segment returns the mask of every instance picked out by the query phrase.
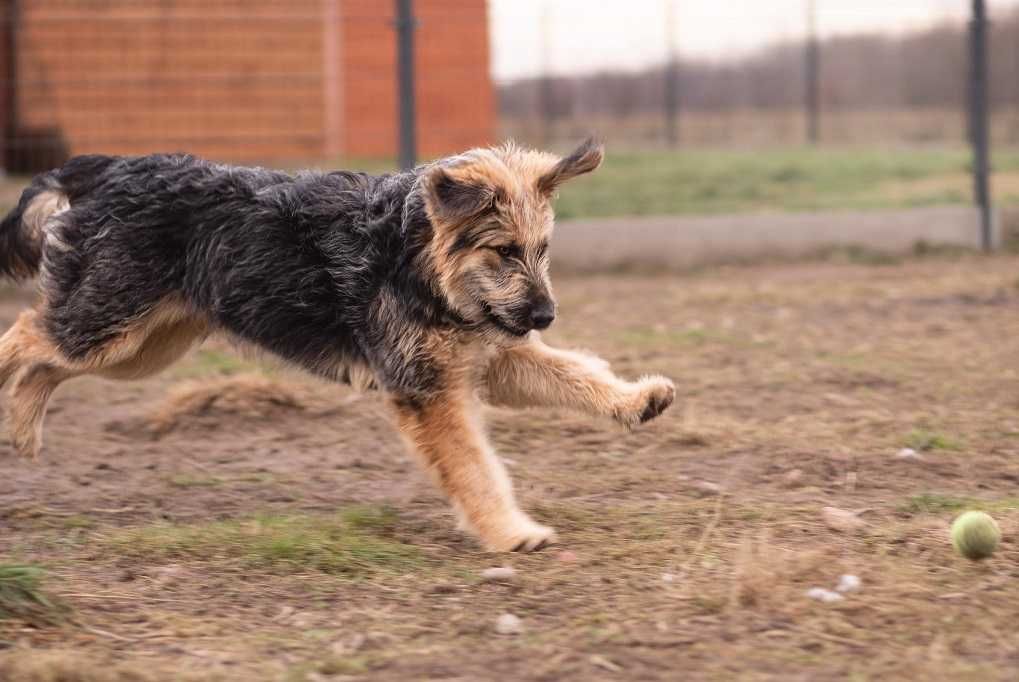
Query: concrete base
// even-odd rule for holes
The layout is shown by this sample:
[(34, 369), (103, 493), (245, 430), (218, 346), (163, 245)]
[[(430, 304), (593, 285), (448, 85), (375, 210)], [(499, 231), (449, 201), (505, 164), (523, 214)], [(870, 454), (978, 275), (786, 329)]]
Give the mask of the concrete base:
[(912, 209), (839, 212), (752, 214), (684, 217), (680, 216), (564, 221), (558, 224), (553, 241), (553, 262), (555, 266), (573, 270), (605, 270), (632, 267), (671, 268), (679, 269), (708, 264), (727, 263), (774, 257), (802, 257), (830, 247), (855, 246), (887, 253), (909, 253), (919, 242), (980, 249), (979, 213), (975, 208), (964, 206), (942, 206)]

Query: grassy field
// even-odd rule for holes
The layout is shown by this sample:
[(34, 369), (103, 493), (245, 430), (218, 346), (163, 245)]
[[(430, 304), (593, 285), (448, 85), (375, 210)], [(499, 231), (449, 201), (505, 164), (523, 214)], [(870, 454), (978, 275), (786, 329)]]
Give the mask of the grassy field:
[[(534, 555), (489, 555), (456, 529), (452, 512), (408, 457), (378, 398), (234, 358), (228, 347), (212, 341), (168, 374), (142, 382), (71, 381), (54, 396), (42, 458), (23, 462), (0, 440), (0, 680), (15, 682), (324, 682), (358, 680), (1014, 680), (1019, 662), (1017, 567), (1019, 563), (1019, 374), (1019, 257), (934, 256), (881, 265), (829, 262), (718, 268), (671, 276), (622, 275), (559, 279), (561, 317), (545, 336), (554, 345), (593, 349), (627, 377), (657, 370), (676, 379), (679, 397), (673, 411), (634, 433), (564, 411), (491, 412), (491, 436), (513, 475), (523, 506), (559, 530), (562, 545)], [(955, 514), (974, 507), (996, 517), (1005, 536), (994, 558), (975, 564), (953, 554), (947, 530)], [(810, 588), (833, 588), (844, 573), (859, 576), (863, 586), (831, 604), (808, 598)], [(9, 323), (26, 301), (10, 293), (0, 299), (0, 322)], [(500, 635), (495, 624), (502, 613), (520, 618), (520, 632)], [(510, 578), (487, 579), (482, 572), (498, 565), (516, 569)]]
[[(969, 154), (964, 150), (920, 148), (883, 149), (831, 148), (803, 148), (744, 151), (695, 149), (677, 152), (630, 152), (609, 150), (604, 166), (593, 175), (563, 188), (557, 207), (559, 217), (572, 218), (630, 215), (650, 215), (886, 208), (966, 203), (973, 197)], [(995, 152), (993, 189), (996, 201), (1005, 204), (1019, 203), (1019, 151), (1011, 150)]]
[[(597, 173), (564, 187), (556, 207), (560, 218), (810, 210), (887, 208), (968, 203), (972, 196), (969, 152), (962, 148), (904, 147), (900, 148), (836, 147), (822, 148), (792, 147), (743, 150), (694, 148), (671, 152), (635, 152), (613, 147), (610, 140), (605, 163)], [(993, 189), (996, 202), (1006, 205), (1019, 204), (1019, 149), (1002, 149), (995, 152)], [(391, 160), (348, 160), (311, 164), (320, 168), (350, 168), (376, 173), (391, 171)], [(27, 179), (13, 176), (0, 184), (0, 208), (12, 205)]]

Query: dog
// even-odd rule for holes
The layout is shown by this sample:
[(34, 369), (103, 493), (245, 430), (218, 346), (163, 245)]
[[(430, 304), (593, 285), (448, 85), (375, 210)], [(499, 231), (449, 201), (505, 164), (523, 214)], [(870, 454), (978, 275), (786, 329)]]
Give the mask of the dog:
[(557, 541), (554, 530), (531, 519), (517, 504), (507, 472), (485, 438), (480, 405), (569, 408), (612, 419), (629, 429), (658, 416), (674, 401), (674, 383), (658, 375), (631, 382), (617, 378), (600, 358), (545, 346), (538, 333), (554, 322), (556, 305), (549, 279), (549, 243), (554, 221), (552, 203), (560, 184), (600, 166), (604, 148), (592, 138), (564, 157), (512, 145), (475, 149), (403, 172), (376, 176), (348, 171), (288, 173), (213, 163), (185, 154), (121, 157), (87, 154), (35, 178), (0, 227), (0, 274), (19, 280), (38, 275), (39, 302), (21, 315), (0, 340), (0, 386), (11, 380), (8, 419), (13, 446), (22, 456), (37, 457), (47, 400), (61, 381), (87, 373), (118, 379), (142, 378), (165, 368), (211, 333), (224, 333), (323, 378), (383, 392), (402, 435), (459, 514), (461, 522), (490, 551), (534, 551)]

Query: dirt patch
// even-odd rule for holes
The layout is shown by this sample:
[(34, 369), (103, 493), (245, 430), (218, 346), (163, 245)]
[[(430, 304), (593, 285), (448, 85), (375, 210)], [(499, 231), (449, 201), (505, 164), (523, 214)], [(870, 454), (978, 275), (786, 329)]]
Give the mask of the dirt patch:
[[(291, 375), (263, 373), (214, 353), (197, 354), (163, 377), (131, 384), (86, 378), (69, 382), (55, 396), (40, 461), (24, 462), (0, 444), (0, 562), (39, 565), (47, 571), (40, 587), (73, 609), (63, 625), (0, 620), (0, 679), (90, 682), (173, 679), (314, 682), (333, 679), (589, 680), (594, 679), (1013, 679), (1019, 663), (1019, 635), (1015, 635), (1019, 460), (1019, 259), (963, 256), (876, 266), (825, 263), (712, 269), (682, 276), (601, 276), (558, 280), (561, 318), (545, 337), (553, 344), (594, 350), (626, 377), (658, 371), (676, 378), (680, 400), (666, 417), (632, 433), (582, 416), (557, 411), (491, 412), (491, 436), (513, 475), (524, 507), (559, 530), (563, 546), (531, 556), (489, 556), (455, 529), (455, 517), (403, 450), (379, 397)], [(1005, 535), (996, 556), (975, 564), (955, 556), (946, 535), (953, 516), (968, 508), (985, 509), (997, 519)], [(843, 573), (859, 576), (862, 588), (828, 604), (806, 596), (810, 588), (834, 589)], [(505, 612), (520, 618), (520, 634), (498, 635), (495, 620)], [(861, 519), (837, 531), (824, 517), (829, 506)], [(502, 564), (516, 569), (512, 581), (484, 581), (481, 571)], [(12, 320), (23, 300), (0, 296), (0, 319)]]
[(223, 420), (246, 422), (275, 419), (304, 412), (320, 411), (330, 408), (318, 401), (298, 384), (289, 384), (259, 375), (237, 375), (202, 381), (192, 381), (173, 387), (163, 402), (143, 416), (123, 421), (113, 421), (107, 424), (108, 430), (128, 435), (146, 435), (159, 438), (177, 429), (198, 430), (213, 430), (222, 428)]

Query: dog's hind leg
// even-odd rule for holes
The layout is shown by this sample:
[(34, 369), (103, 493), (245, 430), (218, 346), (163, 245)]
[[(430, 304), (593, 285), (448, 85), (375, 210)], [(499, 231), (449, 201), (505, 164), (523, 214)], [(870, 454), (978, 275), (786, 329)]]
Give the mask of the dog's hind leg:
[(41, 445), (41, 430), (48, 400), (60, 382), (78, 373), (61, 355), (47, 337), (39, 322), (39, 314), (35, 311), (26, 311), (20, 315), (17, 321), (0, 339), (0, 386), (13, 377), (14, 381), (9, 394), (7, 409), (7, 418), (12, 444), (22, 456), (35, 457)]
[(36, 363), (25, 368), (16, 378), (10, 394), (8, 414), (11, 442), (21, 456), (36, 458), (42, 443), (42, 426), (48, 402), (53, 392), (62, 381), (75, 375), (74, 371), (51, 364), (43, 363)]
[(36, 457), (40, 449), (42, 426), (49, 399), (60, 383), (69, 378), (89, 373), (115, 379), (133, 379), (150, 375), (166, 367), (182, 355), (207, 332), (207, 324), (192, 316), (175, 302), (166, 301), (124, 328), (121, 332), (94, 348), (80, 360), (68, 359), (48, 337), (42, 328), (39, 314), (34, 311), (25, 312), (0, 341), (0, 379), (14, 378), (7, 405), (7, 417), (12, 443), (18, 452), (25, 456)]
[(22, 313), (10, 328), (0, 338), (0, 388), (7, 384), (20, 369), (37, 357), (40, 343), (44, 338), (36, 325), (38, 315), (36, 311), (30, 310)]

